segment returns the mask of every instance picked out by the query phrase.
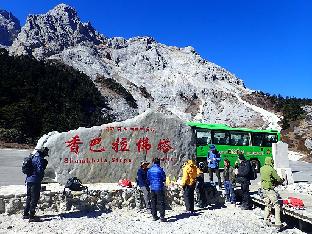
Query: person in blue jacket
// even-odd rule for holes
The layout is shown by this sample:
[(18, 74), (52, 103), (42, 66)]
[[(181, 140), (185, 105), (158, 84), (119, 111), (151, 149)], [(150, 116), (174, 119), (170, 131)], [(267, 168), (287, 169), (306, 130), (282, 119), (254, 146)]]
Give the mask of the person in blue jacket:
[(149, 162), (145, 161), (142, 161), (140, 167), (137, 172), (137, 184), (140, 190), (143, 194), (144, 202), (145, 204), (145, 208), (150, 209), (150, 191), (147, 178), (147, 174)]
[(43, 158), (47, 156), (48, 156), (49, 148), (45, 147), (41, 149), (36, 151), (32, 156), (32, 173), (28, 175), (27, 176), (25, 181), (27, 186), (27, 196), (26, 203), (23, 216), (23, 219), (29, 219), (29, 222), (36, 222), (41, 221), (39, 217), (35, 216), (35, 212), (38, 201), (40, 197), (41, 183), (44, 176), (44, 171), (47, 165), (47, 160)]
[(220, 189), (222, 185), (221, 180), (219, 168), (219, 164), (220, 160), (221, 160), (220, 155), (217, 150), (215, 146), (216, 145), (210, 145), (210, 150), (208, 153), (207, 157), (208, 169), (210, 180), (210, 182), (213, 182), (213, 172), (215, 172), (218, 179), (218, 185)]
[(150, 186), (151, 194), (151, 211), (153, 218), (156, 222), (159, 218), (157, 215), (157, 202), (159, 206), (160, 219), (163, 223), (164, 222), (166, 221), (165, 216), (165, 201), (164, 184), (166, 177), (164, 170), (160, 167), (160, 159), (155, 157), (153, 166), (148, 170), (147, 174), (147, 178)]

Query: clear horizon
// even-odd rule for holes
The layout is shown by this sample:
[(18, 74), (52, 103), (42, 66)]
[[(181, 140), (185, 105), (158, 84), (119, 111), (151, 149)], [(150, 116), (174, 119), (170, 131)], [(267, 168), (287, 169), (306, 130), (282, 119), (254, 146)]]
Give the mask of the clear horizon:
[(118, 36), (126, 38), (138, 36), (150, 36), (160, 43), (179, 47), (192, 46), (205, 59), (226, 69), (244, 81), (247, 88), (284, 96), (303, 98), (312, 98), (312, 93), (309, 88), (312, 83), (312, 32), (311, 28), (312, 22), (312, 3), (303, 0), (293, 1), (245, 1), (241, 0), (235, 1), (228, 0), (218, 1), (198, 1), (194, 4), (187, 1), (159, 1), (155, 2), (139, 1), (124, 1), (120, 0), (100, 2), (93, 0), (84, 1), (72, 0), (54, 0), (47, 2), (40, 2), (33, 0), (22, 2), (15, 0), (0, 2), (0, 9), (9, 11), (19, 19), (22, 27), (24, 25), (28, 14), (42, 14), (61, 3), (68, 4), (76, 9), (80, 18), (83, 22), (90, 21), (94, 28), (105, 36), (111, 37)]

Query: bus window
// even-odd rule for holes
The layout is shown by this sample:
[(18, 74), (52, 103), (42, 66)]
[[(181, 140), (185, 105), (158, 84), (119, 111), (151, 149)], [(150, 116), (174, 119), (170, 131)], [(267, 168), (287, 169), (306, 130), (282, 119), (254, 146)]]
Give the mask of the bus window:
[(261, 133), (252, 133), (252, 145), (255, 146), (263, 146), (263, 134)]
[(230, 145), (241, 146), (249, 146), (250, 142), (250, 137), (249, 133), (245, 132), (231, 132), (230, 135), (231, 135), (230, 140)]
[(198, 131), (197, 129), (196, 134), (196, 144), (199, 145), (207, 145), (211, 143), (211, 132), (209, 131)]
[(275, 134), (264, 134), (264, 137), (263, 146), (270, 147), (272, 146), (272, 143), (276, 143), (277, 141), (277, 135)]
[(213, 136), (213, 144), (221, 145), (225, 145), (229, 144), (230, 139), (229, 134), (227, 131), (214, 131)]

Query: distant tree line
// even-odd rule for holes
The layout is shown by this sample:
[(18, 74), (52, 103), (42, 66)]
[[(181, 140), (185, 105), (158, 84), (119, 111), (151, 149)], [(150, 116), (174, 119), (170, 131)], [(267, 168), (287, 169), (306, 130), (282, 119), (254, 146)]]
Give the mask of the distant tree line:
[(107, 123), (112, 121), (114, 117), (107, 115), (103, 116), (102, 109), (109, 109), (106, 99), (102, 96), (91, 80), (85, 75), (68, 66), (55, 62), (38, 61), (31, 57), (27, 56), (14, 57), (9, 55), (5, 49), (0, 49), (0, 140), (7, 142), (34, 144), (40, 136), (53, 130), (60, 131), (66, 131), (77, 128), (80, 126), (88, 127)]
[(278, 112), (281, 112), (284, 118), (283, 117), (282, 123), (282, 127), (284, 130), (289, 128), (291, 123), (293, 122), (304, 118), (306, 114), (303, 108), (303, 106), (308, 105), (312, 105), (312, 99), (304, 98), (289, 97), (289, 96), (284, 97), (280, 95), (273, 95), (259, 91), (258, 92), (259, 94), (268, 98), (270, 102), (273, 106), (273, 109)]

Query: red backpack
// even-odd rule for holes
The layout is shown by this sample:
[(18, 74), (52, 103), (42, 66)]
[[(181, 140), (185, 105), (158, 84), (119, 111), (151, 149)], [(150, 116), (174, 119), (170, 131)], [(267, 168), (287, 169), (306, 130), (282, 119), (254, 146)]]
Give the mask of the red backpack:
[(297, 209), (304, 209), (304, 204), (302, 200), (298, 198), (292, 197), (288, 197), (288, 199), (283, 200), (283, 205)]
[(123, 187), (130, 188), (132, 188), (132, 184), (130, 180), (126, 179), (121, 179), (120, 181), (119, 179), (118, 185), (119, 185)]

